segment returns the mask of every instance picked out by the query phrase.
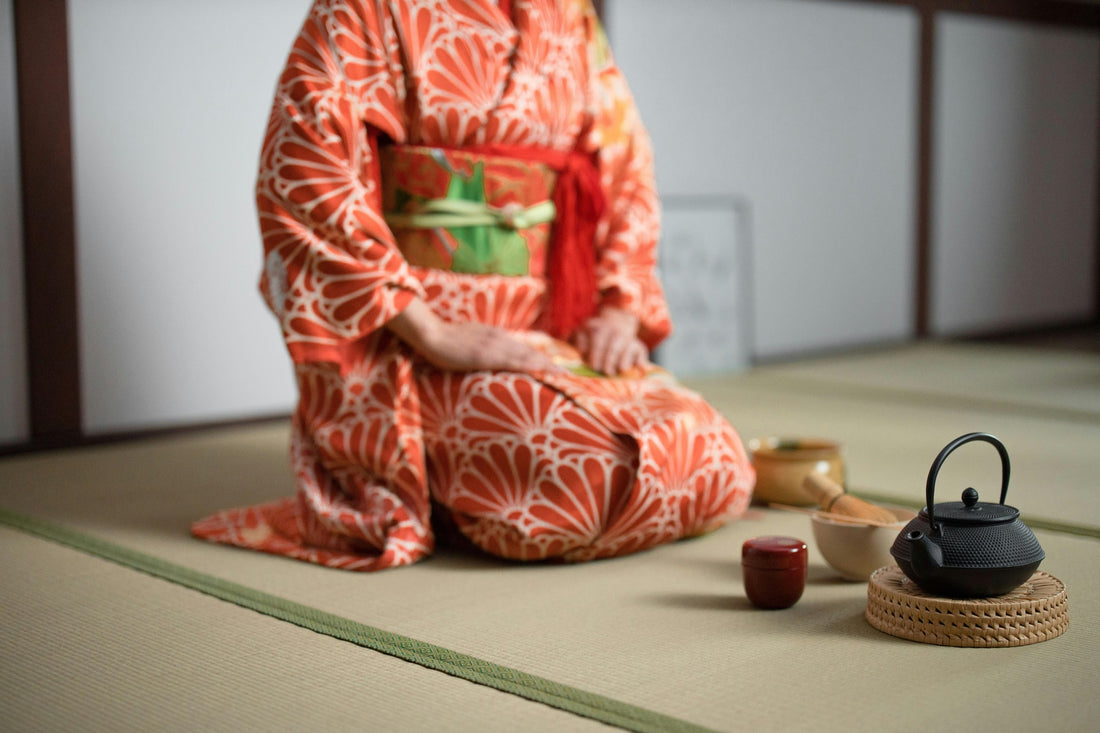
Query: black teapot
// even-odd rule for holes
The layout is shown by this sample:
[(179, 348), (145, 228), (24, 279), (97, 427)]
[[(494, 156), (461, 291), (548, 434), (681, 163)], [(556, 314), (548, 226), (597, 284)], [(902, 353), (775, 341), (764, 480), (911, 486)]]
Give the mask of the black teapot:
[[(958, 598), (978, 598), (1002, 595), (1011, 591), (1029, 579), (1046, 555), (1035, 536), (1019, 518), (1019, 510), (1005, 504), (1010, 472), (1010, 463), (1006, 447), (994, 436), (984, 433), (970, 433), (954, 440), (942, 450), (932, 465), (926, 484), (926, 507), (901, 531), (891, 547), (891, 553), (906, 576), (928, 594)], [(978, 492), (971, 487), (962, 492), (962, 501), (934, 504), (935, 483), (939, 471), (947, 456), (958, 447), (972, 441), (986, 441), (998, 450), (1002, 464), (1002, 484), (999, 504), (980, 502)]]

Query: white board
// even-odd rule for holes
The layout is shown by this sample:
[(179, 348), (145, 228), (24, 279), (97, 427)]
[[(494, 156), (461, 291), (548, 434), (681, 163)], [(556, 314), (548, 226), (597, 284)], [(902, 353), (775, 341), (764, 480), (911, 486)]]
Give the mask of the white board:
[(659, 254), (659, 266), (674, 327), (672, 335), (659, 347), (655, 356), (657, 362), (679, 376), (732, 373), (745, 369), (751, 362), (751, 315), (750, 268), (751, 216), (746, 202), (730, 198), (696, 199), (666, 198), (663, 208), (663, 231)]

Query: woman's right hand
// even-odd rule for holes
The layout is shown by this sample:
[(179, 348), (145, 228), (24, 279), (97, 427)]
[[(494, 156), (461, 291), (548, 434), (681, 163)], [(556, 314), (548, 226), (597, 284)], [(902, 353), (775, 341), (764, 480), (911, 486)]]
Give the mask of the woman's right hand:
[(387, 324), (387, 327), (424, 358), (438, 368), (451, 371), (495, 370), (524, 372), (551, 371), (558, 369), (551, 359), (504, 329), (476, 322), (452, 323), (442, 320), (421, 300), (417, 299)]

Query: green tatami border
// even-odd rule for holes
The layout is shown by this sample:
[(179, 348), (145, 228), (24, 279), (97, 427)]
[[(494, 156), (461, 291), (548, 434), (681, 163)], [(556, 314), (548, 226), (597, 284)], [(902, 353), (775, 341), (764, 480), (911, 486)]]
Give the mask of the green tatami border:
[[(1100, 539), (1100, 528), (1090, 525), (1078, 524), (1028, 515), (1020, 517), (1031, 530), (1043, 530), (1096, 539)], [(854, 496), (879, 503), (910, 507), (918, 511), (924, 508), (924, 502), (898, 498), (887, 494), (862, 490), (857, 488), (850, 491)]]
[(0, 524), (77, 550), (310, 630), (460, 678), (627, 730), (645, 733), (664, 731), (706, 731), (710, 730), (686, 721), (553, 681), (402, 635), (389, 632), (182, 566), (60, 525), (0, 508)]
[(749, 376), (776, 382), (785, 390), (794, 390), (817, 395), (826, 394), (866, 400), (881, 401), (923, 407), (931, 405), (954, 410), (964, 409), (1027, 416), (1046, 419), (1093, 424), (1100, 424), (1100, 414), (1094, 410), (1060, 405), (1048, 405), (1015, 401), (1005, 398), (986, 397), (972, 394), (961, 394), (904, 386), (856, 384), (808, 375), (774, 374), (761, 370), (758, 374)]

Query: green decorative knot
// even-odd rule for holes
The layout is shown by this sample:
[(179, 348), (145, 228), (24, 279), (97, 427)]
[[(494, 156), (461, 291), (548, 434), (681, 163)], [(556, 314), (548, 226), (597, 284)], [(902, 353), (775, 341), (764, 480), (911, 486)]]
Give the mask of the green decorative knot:
[(387, 213), (385, 219), (392, 227), (426, 229), (482, 226), (494, 226), (515, 230), (528, 228), (553, 221), (556, 213), (554, 204), (549, 200), (526, 208), (518, 204), (501, 207), (491, 207), (486, 202), (441, 198), (427, 200), (418, 205), (417, 211), (406, 213)]
[(386, 213), (385, 218), (392, 228), (445, 229), (453, 236), (454, 247), (441, 238), (441, 243), (449, 252), (451, 259), (450, 270), (457, 273), (520, 276), (529, 275), (530, 253), (524, 237), (516, 231), (553, 220), (556, 212), (553, 202), (545, 201), (526, 208), (519, 204), (502, 207), (491, 207), (487, 201), (484, 162), (475, 163), (469, 176), (453, 169), (442, 154), (432, 156), (450, 175), (445, 197), (428, 199), (413, 196), (402, 190), (397, 191), (397, 210)]

